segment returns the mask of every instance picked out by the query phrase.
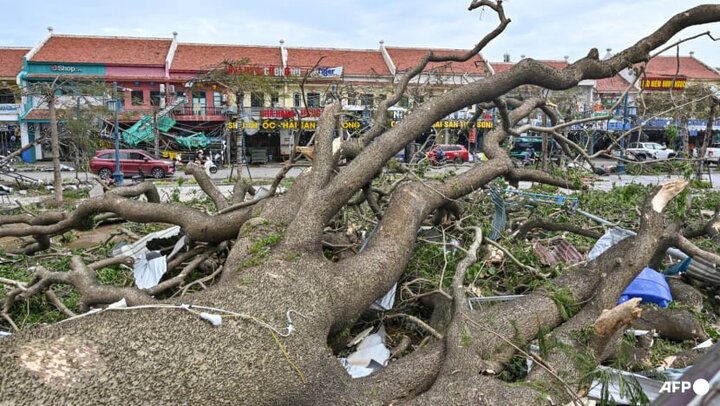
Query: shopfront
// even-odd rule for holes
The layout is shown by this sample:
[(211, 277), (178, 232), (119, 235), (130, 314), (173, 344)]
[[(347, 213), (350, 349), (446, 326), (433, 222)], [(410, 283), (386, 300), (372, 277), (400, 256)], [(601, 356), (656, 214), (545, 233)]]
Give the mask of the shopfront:
[(18, 120), (19, 105), (12, 103), (0, 103), (0, 155), (6, 155), (8, 152), (16, 150), (20, 147), (20, 142)]

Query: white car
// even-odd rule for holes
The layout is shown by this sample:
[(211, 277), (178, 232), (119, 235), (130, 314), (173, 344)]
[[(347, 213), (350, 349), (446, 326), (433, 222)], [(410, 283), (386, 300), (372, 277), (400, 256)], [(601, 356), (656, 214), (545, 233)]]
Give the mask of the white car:
[(653, 160), (662, 160), (674, 158), (676, 156), (676, 152), (660, 144), (652, 142), (635, 142), (629, 144), (629, 147), (625, 151), (627, 155), (632, 157), (638, 161), (644, 161), (648, 159)]
[(713, 144), (706, 149), (705, 160), (709, 163), (720, 164), (720, 144)]

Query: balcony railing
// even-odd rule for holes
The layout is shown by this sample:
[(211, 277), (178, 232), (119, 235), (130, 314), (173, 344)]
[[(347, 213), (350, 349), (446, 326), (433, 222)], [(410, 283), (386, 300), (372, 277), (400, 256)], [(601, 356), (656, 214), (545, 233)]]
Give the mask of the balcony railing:
[(173, 109), (173, 114), (177, 115), (192, 116), (214, 116), (223, 115), (227, 113), (227, 108), (223, 107), (216, 107), (194, 106), (186, 106), (188, 105)]

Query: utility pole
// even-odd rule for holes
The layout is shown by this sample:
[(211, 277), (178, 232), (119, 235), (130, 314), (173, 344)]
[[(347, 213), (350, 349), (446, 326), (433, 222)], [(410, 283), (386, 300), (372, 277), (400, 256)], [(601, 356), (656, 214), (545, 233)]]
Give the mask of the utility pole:
[(629, 131), (630, 126), (626, 124), (628, 111), (628, 107), (627, 105), (628, 101), (628, 97), (627, 92), (624, 97), (623, 104), (623, 109), (622, 132), (622, 137), (620, 141), (620, 159), (617, 164), (616, 171), (619, 174), (625, 174), (625, 165), (624, 161), (625, 155), (625, 138), (626, 126)]
[(120, 150), (119, 135), (118, 110), (120, 109), (120, 100), (118, 100), (118, 89), (117, 82), (113, 82), (113, 98), (112, 102), (114, 114), (114, 136), (115, 158), (115, 171), (113, 174), (113, 178), (116, 185), (122, 185), (123, 181), (123, 173), (121, 172), (120, 159), (120, 155), (119, 148)]
[(156, 157), (160, 157), (160, 149), (159, 132), (157, 116), (157, 106), (153, 106), (153, 122), (154, 144), (154, 156)]

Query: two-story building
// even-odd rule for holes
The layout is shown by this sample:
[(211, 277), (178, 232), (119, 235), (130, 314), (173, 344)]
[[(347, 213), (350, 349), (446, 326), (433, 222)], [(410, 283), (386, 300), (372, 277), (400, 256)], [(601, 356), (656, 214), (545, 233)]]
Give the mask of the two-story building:
[(19, 89), (16, 84), (16, 78), (22, 67), (24, 55), (29, 51), (29, 48), (14, 48), (2, 47), (0, 50), (0, 155), (4, 155), (9, 151), (19, 148), (20, 142), (18, 120), (18, 116), (20, 105), (20, 94)]
[[(31, 142), (49, 130), (49, 111), (45, 96), (39, 90), (39, 83), (54, 83), (56, 87), (56, 108), (62, 110), (79, 106), (85, 103), (103, 104), (115, 96), (121, 100), (122, 110), (119, 116), (120, 121), (131, 124), (152, 113), (154, 109), (161, 109), (161, 96), (169, 81), (169, 63), (177, 45), (175, 38), (141, 38), (56, 35), (50, 30), (46, 38), (28, 52), (24, 59), (23, 67), (18, 77), (18, 82), (23, 91), (23, 103), (20, 116), (21, 135), (23, 144)], [(79, 87), (79, 83), (107, 84), (107, 91), (88, 98)], [(23, 156), (24, 160), (30, 162), (49, 156), (49, 152), (39, 145), (34, 149), (28, 150)], [(116, 96), (111, 92), (113, 83), (121, 90)]]

